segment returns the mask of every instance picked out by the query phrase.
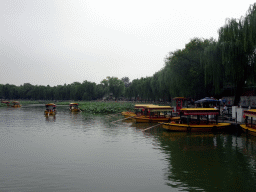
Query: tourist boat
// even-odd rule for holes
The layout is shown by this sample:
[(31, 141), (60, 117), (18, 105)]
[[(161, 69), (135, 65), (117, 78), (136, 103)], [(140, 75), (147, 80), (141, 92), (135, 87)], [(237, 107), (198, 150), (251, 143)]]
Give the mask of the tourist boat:
[(54, 103), (50, 103), (45, 105), (46, 106), (46, 110), (44, 112), (45, 115), (56, 115), (57, 111), (56, 110), (56, 105)]
[(8, 107), (10, 103), (9, 101), (8, 101), (1, 101), (1, 103), (6, 104)]
[(72, 112), (80, 112), (81, 111), (78, 107), (78, 103), (70, 103), (69, 106), (69, 110)]
[[(179, 122), (174, 122), (174, 121), (167, 123), (162, 123), (162, 128), (163, 128), (170, 131), (180, 131), (199, 132), (203, 132), (218, 131), (223, 130), (227, 128), (232, 124), (228, 123), (218, 123), (219, 110), (214, 108), (184, 108), (180, 109), (180, 118)], [(214, 117), (213, 119), (209, 117)]]
[(134, 109), (135, 112), (126, 111), (121, 113), (125, 118), (135, 118), (133, 117), (144, 115), (144, 108), (148, 106), (152, 106), (154, 104), (135, 104)]
[[(245, 123), (246, 124), (242, 124), (240, 125), (243, 131), (252, 135), (256, 136), (256, 125), (254, 121), (253, 123), (253, 118), (256, 118), (256, 109), (252, 109), (250, 110), (244, 111)], [(250, 119), (250, 121), (248, 121), (248, 116)]]
[(11, 107), (17, 108), (21, 107), (21, 103), (20, 105), (19, 101), (12, 101), (12, 103)]
[(142, 109), (144, 115), (142, 116), (136, 116), (134, 119), (136, 123), (156, 123), (161, 122), (176, 121), (180, 119), (180, 117), (173, 117), (172, 115), (173, 107), (169, 106), (165, 106), (149, 105), (150, 106), (146, 106)]

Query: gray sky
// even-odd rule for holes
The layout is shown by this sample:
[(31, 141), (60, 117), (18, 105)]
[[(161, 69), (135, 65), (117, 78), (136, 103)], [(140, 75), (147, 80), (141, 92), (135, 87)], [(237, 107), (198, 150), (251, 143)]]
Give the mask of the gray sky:
[(245, 15), (250, 5), (255, 2), (251, 0), (236, 1), (226, 0), (219, 1), (179, 0), (104, 0), (0, 0), (0, 22), (1, 26), (0, 35), (0, 84), (8, 84), (20, 85), (24, 83), (30, 83), (34, 85), (47, 85), (51, 86), (69, 84), (76, 82), (90, 81), (98, 84), (107, 76), (112, 76), (120, 78), (127, 76), (132, 80), (138, 78), (151, 76), (164, 66), (164, 59), (169, 52), (184, 48), (186, 43), (195, 37), (208, 39), (212, 37), (218, 39), (218, 29), (224, 25), (226, 18), (239, 18)]

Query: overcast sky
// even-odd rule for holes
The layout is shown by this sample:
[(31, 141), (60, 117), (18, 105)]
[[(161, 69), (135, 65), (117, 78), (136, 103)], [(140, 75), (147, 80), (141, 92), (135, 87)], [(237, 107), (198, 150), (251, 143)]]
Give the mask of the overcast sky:
[(185, 0), (109, 0), (0, 0), (0, 9), (0, 84), (8, 84), (21, 85), (26, 82), (35, 85), (47, 85), (51, 86), (69, 84), (86, 80), (92, 82), (99, 83), (108, 76), (121, 78), (127, 76), (132, 80), (138, 78), (151, 76), (164, 66), (164, 59), (169, 53), (178, 49), (183, 49), (190, 40), (195, 37), (207, 39), (211, 38), (218, 39), (218, 29), (224, 25), (227, 18), (239, 18), (245, 15), (250, 5), (255, 2), (251, 0), (236, 1), (232, 0), (213, 1)]

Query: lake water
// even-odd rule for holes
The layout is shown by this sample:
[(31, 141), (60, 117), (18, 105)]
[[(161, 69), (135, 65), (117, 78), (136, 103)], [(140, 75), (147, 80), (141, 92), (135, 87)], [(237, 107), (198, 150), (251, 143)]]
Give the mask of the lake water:
[(159, 126), (144, 132), (142, 130), (153, 125), (147, 124), (135, 124), (130, 121), (116, 121), (123, 116), (113, 115), (95, 115), (80, 113), (74, 114), (69, 112), (67, 106), (57, 106), (58, 113), (55, 118), (51, 117), (47, 118), (43, 115), (44, 105), (27, 105), (17, 109), (0, 107), (0, 192), (33, 191), (54, 191), (119, 192), (190, 191), (256, 191), (256, 139), (243, 134), (231, 133), (205, 134), (175, 133), (163, 131)]

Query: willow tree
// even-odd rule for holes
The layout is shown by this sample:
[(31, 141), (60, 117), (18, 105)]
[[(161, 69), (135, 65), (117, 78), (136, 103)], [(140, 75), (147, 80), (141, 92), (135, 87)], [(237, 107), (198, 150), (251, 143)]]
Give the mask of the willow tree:
[(224, 81), (227, 85), (229, 77), (225, 74), (224, 66), (222, 63), (222, 55), (220, 47), (218, 42), (212, 40), (210, 44), (205, 49), (202, 55), (202, 58), (201, 62), (203, 63), (204, 67), (205, 81), (205, 85), (207, 88), (206, 92), (210, 95), (222, 94), (223, 89), (224, 85)]
[(170, 53), (169, 57), (166, 58), (166, 65), (165, 67), (169, 74), (169, 83), (168, 84), (171, 88), (170, 92), (172, 96), (181, 96), (199, 98), (206, 96), (206, 90), (204, 82), (204, 67), (201, 61), (201, 55), (206, 47), (210, 44), (210, 40), (205, 40), (197, 38), (194, 38), (187, 44), (183, 50), (178, 50), (174, 52)]
[(238, 105), (239, 101), (240, 101), (240, 97), (243, 91), (243, 88), (248, 80), (254, 80), (255, 64), (255, 36), (256, 32), (255, 25), (256, 20), (255, 19), (255, 5), (250, 7), (246, 17), (239, 19), (240, 20), (234, 19), (229, 19), (224, 26), (220, 28), (219, 33), (219, 44), (221, 49), (222, 55), (222, 63), (224, 66), (226, 75), (228, 75), (234, 87), (235, 95), (234, 105)]

